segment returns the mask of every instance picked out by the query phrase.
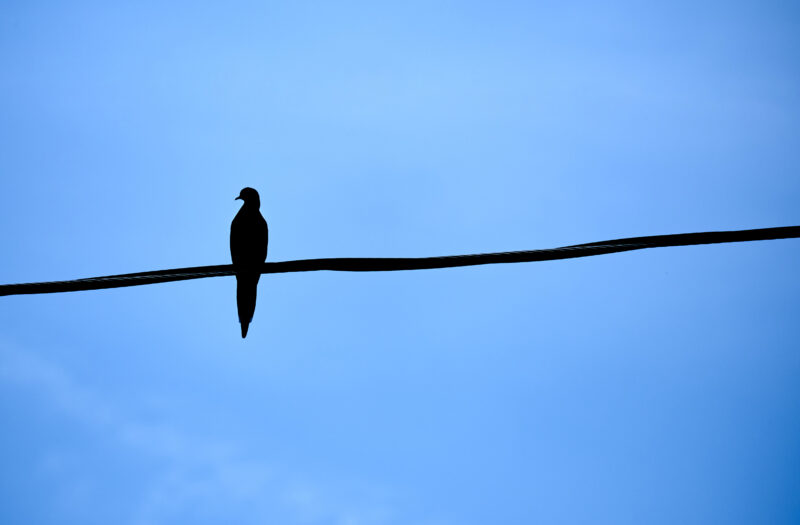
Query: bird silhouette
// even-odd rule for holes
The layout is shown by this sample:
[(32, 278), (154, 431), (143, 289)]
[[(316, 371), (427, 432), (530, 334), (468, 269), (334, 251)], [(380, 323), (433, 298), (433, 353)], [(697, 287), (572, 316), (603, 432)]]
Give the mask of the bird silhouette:
[(243, 200), (242, 206), (232, 221), (230, 237), (230, 248), (232, 261), (237, 282), (237, 305), (242, 337), (245, 338), (255, 310), (257, 294), (257, 286), (260, 278), (262, 266), (267, 257), (268, 239), (268, 226), (260, 211), (260, 198), (258, 193), (255, 189), (247, 187), (242, 189), (236, 200)]

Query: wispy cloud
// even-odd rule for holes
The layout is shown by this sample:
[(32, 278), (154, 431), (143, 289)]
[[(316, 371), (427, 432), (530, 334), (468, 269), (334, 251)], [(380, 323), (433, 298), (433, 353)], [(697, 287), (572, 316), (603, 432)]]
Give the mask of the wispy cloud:
[(334, 486), (325, 486), (292, 473), (278, 471), (268, 461), (242, 452), (233, 440), (227, 441), (194, 434), (171, 423), (157, 424), (142, 421), (128, 413), (110, 399), (80, 383), (64, 368), (40, 355), (3, 345), (0, 349), (0, 383), (33, 393), (49, 408), (54, 408), (77, 423), (107, 438), (107, 444), (125, 454), (145, 458), (158, 466), (149, 472), (149, 479), (129, 523), (139, 525), (206, 520), (212, 518), (250, 523), (331, 523), (345, 525), (383, 524), (392, 522), (392, 514), (384, 504), (374, 502), (368, 493), (360, 495), (344, 494)]

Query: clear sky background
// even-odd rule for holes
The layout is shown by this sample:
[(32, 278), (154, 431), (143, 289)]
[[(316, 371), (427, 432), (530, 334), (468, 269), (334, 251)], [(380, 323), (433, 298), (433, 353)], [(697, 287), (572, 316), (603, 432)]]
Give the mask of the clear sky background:
[[(240, 339), (232, 277), (111, 290), (0, 298), (0, 523), (159, 525), (189, 523), (384, 525), (557, 524), (792, 524), (800, 522), (800, 240), (661, 249), (557, 262), (376, 274), (316, 273), (263, 276), (248, 339)], [(800, 12), (792, 2), (691, 2), (65, 2), (5, 1), (0, 8), (0, 281), (6, 283), (64, 279), (229, 262), (228, 235), (241, 187), (257, 187), (270, 228), (269, 260), (350, 256), (421, 256), (544, 248), (620, 237), (800, 224)]]

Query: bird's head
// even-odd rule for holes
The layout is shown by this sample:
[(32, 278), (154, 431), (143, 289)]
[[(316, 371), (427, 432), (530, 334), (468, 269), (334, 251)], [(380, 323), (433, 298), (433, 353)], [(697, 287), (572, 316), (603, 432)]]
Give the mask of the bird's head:
[(254, 189), (249, 187), (244, 187), (241, 191), (239, 195), (235, 200), (243, 200), (246, 205), (254, 205), (259, 208), (260, 204), (260, 200), (258, 192)]

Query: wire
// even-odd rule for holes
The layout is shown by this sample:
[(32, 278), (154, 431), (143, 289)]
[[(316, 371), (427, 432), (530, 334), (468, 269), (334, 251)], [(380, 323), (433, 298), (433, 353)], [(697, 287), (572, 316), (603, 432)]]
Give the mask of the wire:
[[(263, 263), (262, 274), (317, 271), (323, 270), (360, 272), (434, 269), (492, 264), (548, 261), (591, 256), (650, 248), (796, 238), (800, 237), (800, 226), (729, 231), (690, 233), (629, 238), (574, 245), (550, 249), (416, 258), (325, 258)], [(202, 278), (235, 275), (233, 265), (221, 265), (193, 267), (78, 279), (74, 280), (0, 285), (0, 296), (10, 295), (51, 293), (125, 287)]]

